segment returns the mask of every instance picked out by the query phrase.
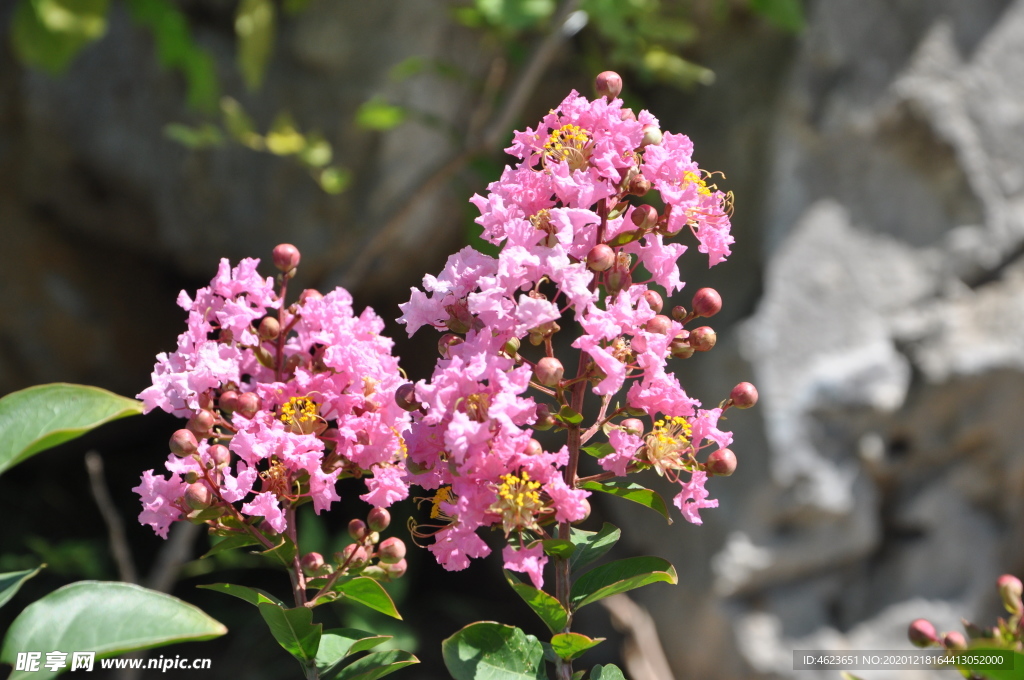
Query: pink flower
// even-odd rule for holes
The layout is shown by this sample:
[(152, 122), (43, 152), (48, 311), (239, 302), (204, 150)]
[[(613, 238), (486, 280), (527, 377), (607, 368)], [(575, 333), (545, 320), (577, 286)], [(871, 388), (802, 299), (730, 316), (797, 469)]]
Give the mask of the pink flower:
[(437, 534), (436, 539), (428, 548), (435, 556), (440, 564), (448, 571), (458, 571), (468, 567), (470, 558), (486, 557), (490, 552), (490, 548), (472, 531), (455, 525), (441, 531)]
[(279, 534), (284, 532), (287, 526), (286, 518), (280, 507), (279, 502), (275, 495), (269, 492), (258, 493), (252, 502), (246, 504), (241, 507), (241, 512), (250, 516), (260, 516), (264, 517), (266, 522), (273, 530)]
[(626, 476), (628, 464), (635, 461), (636, 452), (643, 444), (643, 439), (639, 436), (620, 429), (613, 429), (608, 434), (608, 443), (613, 447), (613, 452), (601, 457), (597, 462), (603, 469), (613, 472), (618, 476)]
[(719, 430), (717, 424), (722, 412), (720, 408), (706, 410), (699, 409), (696, 416), (691, 419), (692, 433), (692, 442), (698, 447), (705, 438), (718, 444), (719, 448), (726, 448), (732, 444), (733, 438), (732, 433)]
[(707, 478), (707, 473), (703, 471), (696, 471), (692, 473), (690, 482), (682, 483), (682, 491), (674, 497), (673, 502), (680, 510), (687, 521), (698, 525), (703, 524), (698, 512), (701, 508), (717, 508), (719, 504), (718, 499), (708, 499), (709, 492), (704, 488)]
[(531, 547), (521, 547), (517, 549), (509, 545), (502, 550), (502, 557), (504, 561), (504, 568), (527, 574), (531, 580), (535, 588), (542, 589), (543, 585), (543, 569), (549, 558), (544, 554), (542, 544), (538, 542)]
[(140, 495), (143, 509), (139, 516), (139, 523), (150, 525), (159, 536), (167, 538), (169, 525), (181, 517), (181, 512), (176, 504), (185, 491), (187, 484), (174, 475), (169, 479), (154, 475), (152, 470), (148, 470), (143, 473), (140, 485), (131, 490)]

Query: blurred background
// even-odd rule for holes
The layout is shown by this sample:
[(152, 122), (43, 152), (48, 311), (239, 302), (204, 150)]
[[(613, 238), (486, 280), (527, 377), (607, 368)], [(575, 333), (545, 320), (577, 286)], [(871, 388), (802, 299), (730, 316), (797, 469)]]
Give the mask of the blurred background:
[[(657, 585), (633, 595), (653, 616), (675, 678), (837, 678), (792, 669), (792, 649), (907, 649), (906, 625), (927, 616), (943, 631), (960, 629), (960, 616), (990, 624), (999, 610), (994, 578), (1024, 565), (1024, 0), (411, 0), (2, 0), (0, 9), (0, 394), (51, 380), (88, 383), (133, 396), (147, 385), (156, 352), (171, 350), (185, 323), (175, 295), (208, 283), (219, 258), (268, 257), (276, 243), (293, 242), (303, 253), (298, 285), (326, 289), (341, 284), (386, 319), (457, 247), (478, 241), (468, 198), (499, 176), (512, 130), (532, 125), (573, 87), (590, 96), (594, 74), (610, 68), (623, 73), (627, 105), (652, 110), (666, 130), (690, 134), (700, 166), (726, 174), (719, 187), (736, 193), (734, 256), (711, 271), (695, 253), (681, 260), (688, 288), (673, 303), (687, 305), (694, 289), (713, 285), (725, 299), (715, 351), (678, 363), (677, 372), (690, 395), (717, 404), (739, 380), (752, 380), (761, 392), (759, 407), (729, 417), (740, 465), (735, 476), (708, 484), (722, 504), (698, 527), (606, 502), (593, 517), (629, 525), (618, 555), (650, 553), (669, 558), (680, 572), (680, 586)], [(0, 572), (48, 564), (0, 613), (1, 631), (28, 602), (73, 579), (119, 577), (83, 461), (86, 451), (97, 450), (143, 583), (177, 572), (171, 591), (222, 620), (231, 631), (219, 641), (163, 649), (163, 654), (213, 658), (212, 669), (188, 677), (287, 678), (298, 671), (245, 604), (194, 586), (226, 580), (283, 592), (288, 581), (257, 558), (241, 554), (197, 561), (209, 542), (199, 534), (167, 544), (136, 523), (138, 474), (162, 465), (176, 420), (156, 413), (116, 423), (19, 466), (0, 479)], [(526, 607), (502, 584), (496, 559), (453, 575), (414, 550), (409, 575), (391, 589), (407, 619), (397, 624), (339, 608), (332, 622), (389, 632), (426, 662), (404, 677), (444, 678), (438, 642), (471, 620), (495, 619), (541, 633)], [(586, 665), (626, 658), (632, 680), (668, 680), (640, 672), (644, 645), (619, 636), (604, 610), (591, 607), (576, 629), (611, 639), (585, 658)], [(392, 322), (388, 329), (412, 378), (429, 376), (437, 337), (426, 330), (411, 339)], [(366, 511), (354, 502), (303, 529), (304, 549), (330, 550), (343, 539), (347, 517)], [(928, 673), (887, 671), (874, 677), (927, 679)]]

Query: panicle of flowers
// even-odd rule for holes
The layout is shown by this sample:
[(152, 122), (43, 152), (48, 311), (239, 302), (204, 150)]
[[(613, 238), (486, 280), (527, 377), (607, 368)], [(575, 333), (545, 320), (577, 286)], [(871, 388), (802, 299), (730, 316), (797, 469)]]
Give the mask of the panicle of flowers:
[[(266, 539), (289, 531), (295, 507), (310, 501), (318, 514), (339, 499), (335, 484), (342, 477), (364, 478), (367, 491), (360, 498), (380, 509), (408, 496), (404, 434), (410, 417), (395, 403), (395, 390), (403, 383), (390, 339), (382, 336), (383, 322), (370, 308), (355, 316), (350, 295), (341, 288), (324, 295), (314, 290), (303, 290), (297, 302), (286, 306), (287, 285), (299, 262), (299, 250), (285, 243), (274, 250), (274, 261), (281, 273), (276, 282), (257, 273), (258, 260), (246, 258), (233, 267), (224, 259), (211, 283), (191, 297), (182, 292), (177, 303), (188, 312), (187, 330), (179, 336), (176, 351), (158, 355), (151, 386), (139, 394), (147, 411), (157, 408), (188, 419), (186, 426), (172, 435), (165, 476), (147, 470), (136, 489), (144, 507), (139, 519), (165, 538), (170, 524), (178, 519), (205, 523), (222, 536), (257, 531)], [(341, 556), (350, 565), (353, 555)]]
[(1003, 574), (996, 580), (996, 586), (1004, 608), (1009, 616), (997, 618), (996, 625), (985, 628), (963, 620), (967, 636), (957, 631), (951, 631), (939, 634), (933, 624), (925, 619), (916, 619), (908, 627), (908, 639), (917, 647), (941, 647), (950, 652), (954, 652), (974, 647), (1011, 650), (1024, 653), (1024, 586), (1019, 578), (1011, 574)]
[[(410, 336), (425, 325), (444, 331), (434, 377), (406, 389), (404, 404), (414, 412), (408, 442), (414, 484), (439, 492), (431, 499), (435, 523), (416, 526), (419, 538), (435, 537), (429, 548), (447, 569), (461, 569), (490, 550), (475, 532), (482, 527), (500, 527), (511, 542), (504, 552), (506, 567), (526, 573), (539, 588), (546, 558), (537, 539), (549, 537), (545, 525), (582, 520), (588, 513), (587, 492), (577, 486), (575, 457), (584, 441), (603, 431), (609, 440), (598, 463), (606, 472), (602, 480), (651, 467), (682, 486), (674, 501), (689, 521), (700, 524), (699, 509), (718, 506), (703, 487), (708, 474), (729, 474), (731, 434), (717, 427), (724, 409), (737, 404), (731, 398), (708, 410), (687, 395), (667, 366), (668, 359), (711, 349), (716, 339), (711, 327), (685, 328), (693, 319), (714, 315), (722, 305), (716, 291), (703, 288), (694, 299), (694, 309), (662, 314), (665, 297), (683, 289), (677, 261), (689, 246), (677, 241), (692, 238), (712, 266), (730, 255), (731, 194), (722, 193), (691, 157), (692, 144), (685, 135), (661, 132), (657, 119), (647, 111), (633, 112), (612, 92), (591, 101), (573, 91), (534, 128), (516, 133), (508, 152), (520, 161), (470, 201), (479, 209), (484, 239), (502, 248), (496, 258), (467, 247), (451, 256), (439, 276), (427, 275), (401, 309)], [(577, 375), (569, 375), (555, 354), (553, 339), (563, 325), (576, 321), (583, 331), (571, 344), (582, 352)], [(596, 421), (574, 441), (572, 431), (580, 432), (582, 394), (587, 384), (603, 405)], [(569, 445), (553, 452), (544, 451), (531, 434), (554, 425), (569, 430)], [(712, 443), (726, 452), (714, 466), (697, 458)], [(744, 383), (746, 407), (757, 401), (753, 386)], [(626, 387), (625, 404), (612, 403), (612, 397)]]

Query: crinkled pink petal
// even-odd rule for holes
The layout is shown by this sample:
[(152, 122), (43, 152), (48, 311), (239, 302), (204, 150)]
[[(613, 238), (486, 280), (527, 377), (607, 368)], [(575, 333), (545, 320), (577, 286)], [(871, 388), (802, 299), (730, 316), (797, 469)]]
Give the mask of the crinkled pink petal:
[(280, 507), (279, 502), (275, 495), (270, 492), (263, 492), (258, 494), (251, 502), (243, 505), (240, 512), (250, 516), (262, 516), (270, 527), (279, 534), (284, 532), (287, 526), (287, 522), (284, 514)]
[(517, 549), (510, 545), (506, 546), (501, 553), (504, 561), (504, 568), (514, 571), (527, 574), (536, 589), (543, 589), (543, 569), (549, 558), (544, 554), (542, 545), (539, 541), (532, 547), (521, 547)]
[(673, 503), (678, 507), (686, 520), (694, 524), (701, 525), (702, 521), (698, 511), (703, 508), (717, 508), (719, 504), (718, 499), (708, 499), (709, 492), (704, 488), (707, 478), (707, 473), (703, 471), (694, 471), (690, 481), (682, 484), (682, 491), (673, 499)]

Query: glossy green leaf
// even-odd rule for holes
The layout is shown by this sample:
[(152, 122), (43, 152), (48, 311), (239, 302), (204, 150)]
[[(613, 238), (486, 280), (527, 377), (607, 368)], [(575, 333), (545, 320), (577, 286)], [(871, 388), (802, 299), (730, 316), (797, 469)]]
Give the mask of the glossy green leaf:
[(302, 606), (289, 609), (275, 603), (259, 602), (258, 607), (272, 634), (281, 646), (304, 664), (314, 664), (323, 629), (322, 623), (312, 624), (312, 609)]
[(791, 32), (797, 33), (803, 30), (805, 23), (803, 12), (800, 0), (750, 0), (750, 6), (752, 10), (760, 14), (778, 27)]
[(571, 557), (575, 550), (575, 546), (572, 541), (559, 539), (546, 539), (542, 541), (544, 553), (552, 557), (567, 558)]
[(614, 448), (609, 442), (605, 442), (583, 447), (582, 451), (596, 458), (601, 458), (614, 452)]
[(334, 590), (342, 594), (346, 598), (389, 616), (401, 620), (402, 618), (390, 596), (380, 583), (373, 579), (366, 577), (358, 577), (334, 587)]
[(223, 538), (213, 545), (207, 552), (202, 555), (200, 559), (208, 558), (222, 552), (234, 549), (257, 545), (257, 540), (250, 535), (246, 534), (240, 534)]
[(672, 520), (668, 512), (667, 506), (663, 498), (656, 492), (634, 482), (627, 482), (623, 480), (613, 480), (604, 482), (598, 482), (592, 481), (583, 483), (580, 487), (588, 490), (601, 492), (616, 496), (639, 504), (649, 508), (659, 513), (671, 524)]
[(574, 527), (571, 530), (571, 539), (576, 547), (570, 559), (570, 565), (573, 570), (578, 570), (592, 563), (608, 552), (620, 539), (621, 531), (611, 523), (605, 523), (598, 532), (591, 532), (578, 529)]
[(645, 231), (639, 230), (631, 230), (620, 233), (607, 243), (613, 247), (622, 246), (638, 240), (643, 237)]
[(35, 454), (80, 436), (108, 422), (142, 412), (143, 404), (96, 387), (60, 383), (32, 387), (8, 394), (0, 400), (0, 474)]
[(260, 553), (283, 566), (289, 570), (293, 565), (296, 552), (296, 548), (293, 542), (285, 536), (279, 536), (280, 542), (275, 547), (264, 550)]
[(418, 658), (408, 652), (400, 650), (392, 650), (369, 654), (356, 660), (342, 668), (337, 674), (331, 676), (326, 680), (374, 680), (386, 676), (410, 665), (419, 663)]
[(87, 45), (103, 37), (106, 32), (110, 0), (20, 0), (13, 13), (11, 24), (11, 37), (14, 54), (25, 64), (55, 74), (63, 72), (79, 52)]
[(34, 569), (0, 574), (0, 608), (13, 598), (25, 581), (35, 576), (46, 565), (41, 565)]
[(572, 586), (569, 599), (574, 609), (578, 609), (586, 605), (612, 595), (624, 592), (656, 582), (677, 583), (678, 579), (674, 567), (667, 561), (659, 557), (644, 556), (615, 561), (595, 568), (579, 577)]
[(276, 10), (272, 0), (241, 0), (237, 7), (234, 24), (237, 40), (237, 63), (248, 90), (257, 90), (262, 84), (266, 68), (273, 51), (276, 28)]
[(560, 633), (553, 636), (550, 643), (553, 651), (561, 658), (568, 660), (576, 659), (589, 649), (603, 642), (606, 638), (590, 638), (584, 635), (576, 633)]
[[(17, 652), (85, 651), (95, 651), (98, 659), (181, 642), (206, 640), (226, 634), (227, 629), (196, 607), (171, 596), (128, 583), (83, 581), (60, 588), (25, 608), (8, 629), (0, 655), (0, 663), (15, 664)], [(39, 680), (55, 676), (59, 673), (42, 669), (36, 672), (13, 671), (8, 680)]]
[(262, 590), (243, 586), (225, 583), (218, 583), (214, 584), (199, 585), (198, 588), (205, 589), (226, 594), (236, 597), (256, 606), (262, 603), (267, 603), (274, 604), (284, 607), (284, 602), (276, 597)]
[(1012, 668), (997, 668), (978, 666), (967, 666), (966, 668), (975, 674), (990, 680), (1024, 680), (1024, 654), (1011, 650), (980, 646), (970, 648), (966, 653), (981, 655), (996, 653), (1010, 653), (1013, 658), (1011, 664)]
[(590, 680), (626, 680), (626, 679), (621, 670), (615, 665), (610, 664), (608, 665), (595, 665), (591, 671)]
[(455, 680), (546, 680), (542, 646), (536, 637), (525, 634), (521, 629), (493, 622), (476, 622), (463, 628), (442, 643), (442, 652), (446, 667)]
[(522, 583), (509, 570), (503, 570), (506, 578), (512, 588), (543, 621), (552, 633), (560, 633), (565, 627), (568, 620), (568, 613), (555, 597), (530, 585)]
[(391, 105), (378, 96), (361, 105), (356, 114), (356, 124), (362, 128), (375, 131), (385, 131), (395, 128), (405, 120), (407, 113), (404, 108)]
[(316, 665), (322, 676), (336, 666), (346, 657), (359, 652), (369, 650), (392, 638), (392, 636), (375, 634), (355, 629), (340, 628), (324, 630), (322, 634), (316, 657)]
[(563, 406), (555, 417), (566, 424), (580, 424), (583, 420), (583, 415), (568, 406)]

